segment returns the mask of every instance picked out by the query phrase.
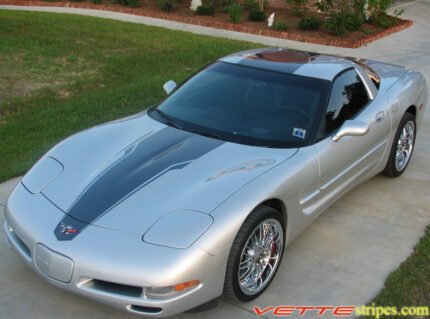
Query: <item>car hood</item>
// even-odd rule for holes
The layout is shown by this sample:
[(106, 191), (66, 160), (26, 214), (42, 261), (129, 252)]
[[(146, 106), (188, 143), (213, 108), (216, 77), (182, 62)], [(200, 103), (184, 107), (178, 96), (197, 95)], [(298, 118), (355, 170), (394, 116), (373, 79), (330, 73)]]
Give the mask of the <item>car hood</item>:
[(41, 190), (42, 194), (67, 215), (74, 223), (92, 224), (112, 229), (143, 234), (158, 218), (167, 213), (183, 209), (199, 211), (208, 214), (231, 195), (245, 185), (263, 173), (294, 155), (297, 149), (278, 149), (241, 145), (207, 137), (176, 129), (153, 120), (144, 113), (139, 115), (106, 124), (84, 131), (64, 141), (49, 152), (46, 156), (56, 160), (63, 166), (63, 171)]

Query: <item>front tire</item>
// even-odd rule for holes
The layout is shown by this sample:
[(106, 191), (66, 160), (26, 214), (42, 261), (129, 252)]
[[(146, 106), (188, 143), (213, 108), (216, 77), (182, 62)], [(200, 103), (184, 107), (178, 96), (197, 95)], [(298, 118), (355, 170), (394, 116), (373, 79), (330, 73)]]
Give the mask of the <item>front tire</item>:
[(405, 113), (402, 118), (400, 122), (399, 126), (396, 132), (395, 136), (391, 150), (387, 164), (383, 172), (384, 175), (392, 177), (397, 177), (401, 175), (406, 169), (409, 163), (414, 148), (416, 132), (416, 124), (415, 117), (410, 113)]
[(279, 267), (284, 251), (284, 236), (285, 232), (284, 225), (281, 214), (271, 207), (261, 206), (255, 209), (247, 218), (241, 227), (233, 243), (228, 260), (224, 289), (224, 295), (230, 299), (236, 299), (242, 301), (249, 301), (255, 299), (265, 291), (274, 277)]

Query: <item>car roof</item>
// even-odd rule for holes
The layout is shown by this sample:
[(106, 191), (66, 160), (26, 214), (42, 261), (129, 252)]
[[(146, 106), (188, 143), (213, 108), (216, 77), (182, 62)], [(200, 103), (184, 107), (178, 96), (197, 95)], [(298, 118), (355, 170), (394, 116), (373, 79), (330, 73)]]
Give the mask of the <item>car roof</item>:
[(353, 67), (355, 63), (351, 59), (335, 56), (303, 51), (290, 50), (278, 48), (260, 48), (236, 53), (219, 59), (219, 61), (234, 64), (263, 69), (284, 73), (312, 77), (332, 81), (338, 73), (348, 68)]

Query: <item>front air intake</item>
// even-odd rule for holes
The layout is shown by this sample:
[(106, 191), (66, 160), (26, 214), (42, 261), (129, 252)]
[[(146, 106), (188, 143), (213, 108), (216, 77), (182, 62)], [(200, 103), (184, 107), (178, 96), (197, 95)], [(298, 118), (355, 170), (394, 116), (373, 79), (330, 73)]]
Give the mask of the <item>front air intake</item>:
[(105, 281), (93, 279), (84, 283), (81, 287), (96, 292), (106, 293), (114, 295), (117, 295), (125, 297), (140, 298), (142, 294), (142, 288), (134, 286), (126, 285)]

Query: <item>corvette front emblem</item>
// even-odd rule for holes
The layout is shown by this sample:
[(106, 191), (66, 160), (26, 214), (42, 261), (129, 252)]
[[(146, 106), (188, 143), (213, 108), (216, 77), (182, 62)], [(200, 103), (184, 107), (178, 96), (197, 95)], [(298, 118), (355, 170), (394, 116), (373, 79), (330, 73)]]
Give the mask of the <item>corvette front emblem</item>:
[(61, 224), (60, 229), (61, 234), (64, 236), (66, 236), (77, 233), (78, 231), (78, 229), (73, 226), (69, 225)]

